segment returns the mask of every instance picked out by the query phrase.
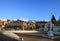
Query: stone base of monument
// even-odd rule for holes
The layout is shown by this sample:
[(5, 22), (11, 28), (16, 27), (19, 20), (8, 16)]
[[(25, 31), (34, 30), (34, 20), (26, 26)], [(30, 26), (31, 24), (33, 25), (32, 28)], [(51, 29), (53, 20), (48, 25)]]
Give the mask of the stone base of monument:
[(47, 35), (50, 37), (54, 37), (54, 32), (52, 31), (48, 31)]
[(51, 39), (60, 38), (59, 36), (55, 36), (53, 31), (49, 31), (46, 36), (45, 34), (43, 37)]
[(60, 36), (53, 36), (43, 35), (42, 37), (50, 39), (53, 39), (60, 38)]

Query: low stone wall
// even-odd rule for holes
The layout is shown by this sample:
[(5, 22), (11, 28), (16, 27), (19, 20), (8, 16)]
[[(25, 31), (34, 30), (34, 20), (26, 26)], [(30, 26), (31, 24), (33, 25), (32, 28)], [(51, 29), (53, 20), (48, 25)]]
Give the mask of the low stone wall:
[(10, 30), (12, 31), (5, 31), (8, 32), (19, 33), (38, 33), (40, 31), (29, 31), (23, 30), (25, 31), (15, 30), (17, 31), (13, 30), (14, 31)]
[(0, 34), (0, 41), (19, 41), (17, 40), (6, 36), (1, 33)]

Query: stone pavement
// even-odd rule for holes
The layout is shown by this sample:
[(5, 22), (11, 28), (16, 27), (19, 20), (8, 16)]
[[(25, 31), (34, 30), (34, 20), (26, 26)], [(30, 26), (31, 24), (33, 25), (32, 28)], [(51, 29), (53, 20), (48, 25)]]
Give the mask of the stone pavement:
[(25, 34), (27, 33), (23, 34), (19, 33), (20, 34), (16, 34), (21, 37), (26, 41), (54, 41), (54, 39), (51, 39), (42, 37), (42, 34), (38, 35), (40, 34), (33, 34), (29, 33), (31, 34)]
[(54, 39), (52, 40), (59, 39), (60, 41), (60, 36), (58, 36), (50, 37), (45, 34), (35, 33), (18, 33), (17, 35), (24, 37), (30, 37), (43, 39)]

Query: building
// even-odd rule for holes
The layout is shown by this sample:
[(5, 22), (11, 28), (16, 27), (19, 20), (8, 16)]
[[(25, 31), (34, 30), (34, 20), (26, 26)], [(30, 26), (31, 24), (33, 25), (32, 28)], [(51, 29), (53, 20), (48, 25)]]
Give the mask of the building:
[(36, 21), (34, 20), (29, 20), (28, 23), (28, 29), (31, 29), (32, 30), (36, 29)]
[(47, 22), (45, 21), (36, 21), (36, 28), (38, 28), (39, 30), (40, 27), (44, 28), (44, 27)]
[(59, 27), (60, 25), (60, 16), (58, 20), (57, 21)]

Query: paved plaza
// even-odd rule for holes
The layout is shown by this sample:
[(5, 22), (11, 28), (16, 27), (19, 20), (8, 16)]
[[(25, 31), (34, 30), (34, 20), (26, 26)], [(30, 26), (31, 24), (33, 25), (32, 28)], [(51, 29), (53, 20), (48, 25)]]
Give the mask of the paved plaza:
[(26, 34), (25, 32), (25, 34), (19, 33), (21, 34), (16, 34), (21, 37), (26, 41), (60, 41), (60, 38), (56, 38), (52, 39), (47, 37), (42, 37), (46, 35), (38, 33), (30, 33)]

